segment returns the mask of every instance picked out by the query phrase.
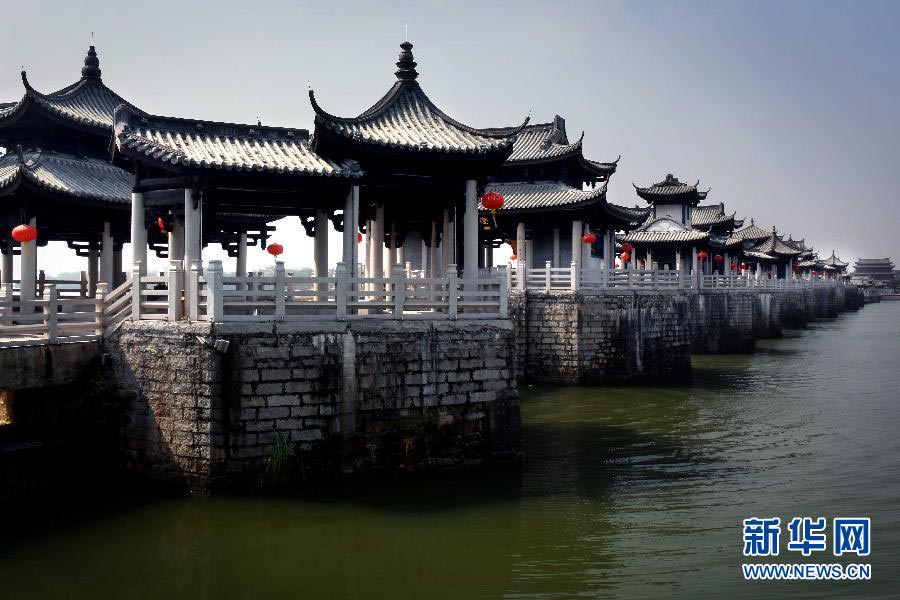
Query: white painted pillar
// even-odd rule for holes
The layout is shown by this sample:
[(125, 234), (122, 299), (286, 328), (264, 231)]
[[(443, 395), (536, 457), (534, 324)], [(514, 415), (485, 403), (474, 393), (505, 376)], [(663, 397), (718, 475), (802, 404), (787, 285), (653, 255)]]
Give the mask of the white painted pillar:
[(114, 244), (111, 232), (111, 225), (109, 221), (105, 221), (103, 229), (100, 263), (100, 283), (106, 283), (109, 289), (113, 289), (114, 277), (113, 256)]
[(524, 222), (518, 222), (516, 230), (516, 242), (517, 240), (516, 248), (517, 262), (520, 264), (526, 264), (526, 258), (527, 250), (525, 226)]
[(552, 266), (556, 268), (560, 267), (560, 232), (558, 226), (553, 229), (553, 245)]
[(352, 262), (347, 266), (351, 277), (359, 277), (359, 258), (358, 254), (359, 250), (358, 237), (359, 221), (360, 190), (359, 186), (353, 186), (351, 190), (351, 203), (350, 220), (352, 224), (351, 230), (349, 234), (350, 244), (350, 253), (352, 257)]
[(442, 256), (442, 271), (445, 272), (450, 264), (453, 264), (453, 246), (451, 228), (452, 230), (452, 224), (450, 218), (450, 208), (445, 208), (443, 212), (442, 241), (441, 240)]
[(372, 258), (373, 220), (367, 220), (366, 223), (365, 250), (365, 277), (373, 277)]
[[(34, 300), (36, 296), (37, 262), (37, 239), (21, 244), (20, 251), (20, 298), (23, 300)], [(36, 218), (32, 218), (28, 223), (36, 228)]]
[(184, 209), (185, 213), (184, 222), (184, 261), (186, 268), (191, 264), (193, 260), (202, 260), (201, 251), (201, 234), (200, 211), (199, 202), (195, 202), (193, 191), (187, 188), (184, 191)]
[(342, 261), (347, 269), (354, 270), (353, 263), (354, 249), (357, 243), (357, 238), (356, 231), (353, 227), (354, 218), (353, 217), (353, 192), (351, 189), (348, 193), (345, 199), (343, 217), (343, 238)]
[(248, 247), (247, 236), (246, 232), (239, 233), (238, 252), (236, 259), (236, 276), (242, 277), (247, 275), (247, 251)]
[(466, 183), (466, 189), (464, 223), (464, 278), (470, 280), (478, 279), (478, 249), (479, 245), (478, 234), (477, 187), (476, 180), (470, 178)]
[(731, 273), (730, 261), (729, 252), (724, 253), (723, 268), (723, 273), (726, 275), (730, 275)]
[(371, 265), (372, 272), (371, 277), (378, 278), (384, 277), (383, 251), (384, 247), (384, 208), (383, 204), (376, 207), (376, 215), (372, 224), (371, 247), (371, 256), (372, 260)]
[(390, 268), (385, 272), (393, 273), (393, 268), (397, 263), (397, 255), (396, 232), (396, 225), (392, 222), (390, 226), (390, 240), (388, 250), (388, 258), (387, 262)]
[(580, 270), (582, 263), (581, 248), (582, 244), (583, 226), (582, 221), (578, 220), (573, 220), (572, 225), (571, 254), (571, 261), (578, 263)]
[(174, 214), (172, 230), (168, 234), (168, 260), (183, 260), (184, 256), (184, 220), (182, 216)]
[[(143, 193), (133, 191), (131, 199), (131, 234), (132, 256), (132, 266), (140, 264), (140, 275), (146, 275), (147, 271), (147, 234), (145, 220), (145, 213)], [(133, 272), (133, 268), (128, 271)]]
[(645, 264), (645, 268), (649, 270), (653, 268), (653, 264), (652, 251), (650, 247), (648, 247), (646, 254)]
[(675, 253), (675, 270), (680, 273), (682, 265), (682, 253), (680, 248), (676, 248)]
[(13, 251), (11, 246), (7, 248), (7, 252), (2, 254), (2, 266), (0, 266), (0, 275), (2, 275), (2, 279), (0, 283), (6, 283), (11, 284), (14, 278), (13, 273)]
[(694, 289), (699, 289), (702, 279), (698, 267), (698, 252), (696, 247), (692, 247), (691, 272)]
[[(328, 242), (329, 222), (327, 212), (322, 209), (318, 209), (315, 214), (314, 245), (314, 277), (328, 277)], [(324, 289), (324, 286), (317, 284), (316, 289)]]

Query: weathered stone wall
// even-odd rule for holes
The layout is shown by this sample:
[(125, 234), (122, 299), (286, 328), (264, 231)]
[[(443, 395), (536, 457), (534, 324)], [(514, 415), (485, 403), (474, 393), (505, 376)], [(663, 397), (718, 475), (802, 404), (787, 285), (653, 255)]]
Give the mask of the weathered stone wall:
[[(131, 466), (156, 479), (176, 480), (198, 489), (211, 484), (248, 484), (258, 481), (277, 439), (288, 442), (289, 460), (302, 477), (330, 476), (382, 467), (418, 469), (514, 458), (519, 456), (519, 409), (514, 376), (514, 340), (510, 322), (356, 322), (326, 324), (241, 324), (127, 323), (105, 343), (122, 386), (132, 392), (131, 422), (124, 433)], [(222, 355), (197, 338), (229, 340), (229, 350)]]
[(518, 372), (520, 381), (552, 382), (582, 384), (632, 379), (650, 375), (657, 378), (684, 377), (690, 373), (689, 351), (690, 339), (689, 301), (686, 294), (661, 294), (649, 292), (611, 292), (599, 294), (529, 290), (512, 294), (510, 304), (511, 315), (515, 323)]
[(519, 381), (582, 384), (688, 377), (690, 373), (690, 353), (752, 352), (757, 338), (781, 337), (784, 327), (801, 327), (816, 318), (826, 318), (855, 307), (858, 295), (852, 286), (788, 290), (722, 290), (649, 292), (609, 290), (603, 293), (558, 292), (533, 290), (511, 293), (510, 307), (516, 339), (516, 368)]

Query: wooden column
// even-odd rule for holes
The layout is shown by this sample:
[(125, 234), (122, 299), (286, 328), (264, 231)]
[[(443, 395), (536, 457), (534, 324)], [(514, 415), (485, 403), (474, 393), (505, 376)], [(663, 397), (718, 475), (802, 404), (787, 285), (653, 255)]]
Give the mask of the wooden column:
[[(315, 214), (314, 253), (314, 277), (328, 277), (328, 238), (329, 224), (327, 212), (322, 209), (318, 209)], [(320, 290), (325, 289), (326, 285), (322, 284), (316, 284), (315, 289)]]
[(393, 221), (390, 225), (390, 239), (388, 247), (388, 258), (387, 263), (389, 267), (386, 272), (393, 274), (395, 265), (397, 264), (397, 255), (396, 232), (396, 227)]
[(384, 206), (382, 204), (376, 207), (376, 216), (372, 223), (371, 248), (371, 276), (377, 278), (384, 277), (383, 251), (384, 245)]
[(248, 245), (246, 232), (239, 233), (238, 252), (236, 259), (236, 267), (235, 272), (237, 277), (244, 277), (247, 273), (247, 255)]
[(183, 216), (176, 213), (174, 216), (172, 229), (168, 234), (168, 260), (183, 260), (184, 256), (184, 221)]
[[(132, 192), (131, 203), (131, 234), (132, 256), (132, 267), (139, 264), (141, 276), (147, 274), (147, 236), (143, 193), (137, 192)], [(133, 268), (128, 271), (134, 272)]]
[(468, 280), (478, 279), (478, 248), (479, 244), (478, 235), (477, 186), (476, 180), (470, 178), (466, 183), (464, 224), (464, 257), (464, 278)]
[(358, 212), (359, 190), (358, 186), (353, 186), (347, 195), (345, 200), (343, 220), (343, 262), (348, 271), (348, 276), (352, 277), (356, 277), (358, 273)]
[(437, 223), (433, 220), (431, 223), (431, 234), (430, 257), (429, 259), (430, 265), (429, 277), (437, 278), (442, 276), (439, 261), (439, 251), (437, 239)]
[[(23, 300), (34, 300), (36, 296), (37, 262), (37, 241), (33, 240), (21, 244), (20, 251), (20, 298)], [(32, 218), (29, 222), (33, 227), (36, 227), (36, 218)]]
[[(187, 273), (194, 261), (199, 261), (202, 267), (201, 244), (201, 229), (199, 199), (194, 197), (193, 189), (184, 188), (184, 241), (183, 272)], [(183, 275), (184, 288), (187, 305), (192, 305), (196, 300), (195, 296), (196, 292), (190, 284), (188, 277)]]
[(442, 240), (441, 242), (443, 271), (446, 271), (449, 266), (453, 263), (453, 245), (452, 224), (450, 218), (450, 208), (445, 208), (443, 212)]
[(111, 225), (109, 221), (105, 221), (103, 228), (100, 264), (100, 281), (107, 284), (109, 289), (113, 289), (114, 279), (114, 268), (113, 261), (114, 242), (111, 233)]
[(97, 286), (99, 282), (99, 251), (93, 246), (88, 249), (88, 263), (87, 267), (88, 287), (88, 297), (96, 297)]
[(558, 226), (553, 229), (553, 245), (552, 266), (556, 268), (560, 267), (560, 232)]

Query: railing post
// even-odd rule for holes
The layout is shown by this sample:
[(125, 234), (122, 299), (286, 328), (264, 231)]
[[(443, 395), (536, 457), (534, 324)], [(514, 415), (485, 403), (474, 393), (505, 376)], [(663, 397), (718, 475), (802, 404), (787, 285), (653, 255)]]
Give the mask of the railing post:
[(57, 323), (58, 325), (58, 292), (55, 284), (51, 284), (44, 287), (43, 299), (45, 300), (44, 312), (45, 316), (44, 320), (47, 330), (47, 339), (49, 344), (53, 344), (57, 342), (58, 334)]
[[(447, 270), (448, 288), (447, 286), (448, 302), (448, 317), (452, 319), (457, 318), (458, 312), (458, 279), (457, 266), (454, 264), (450, 264)], [(470, 284), (477, 286), (477, 279), (469, 280)]]
[(167, 297), (168, 305), (167, 320), (172, 321), (180, 320), (182, 316), (182, 301), (183, 279), (182, 261), (176, 260), (170, 260), (167, 278)]
[(202, 262), (198, 259), (191, 260), (190, 270), (188, 274), (190, 284), (185, 287), (189, 290), (187, 294), (187, 307), (188, 319), (192, 321), (199, 321), (199, 306), (200, 302), (199, 285), (199, 280), (202, 273)]
[(527, 275), (524, 261), (518, 259), (516, 268), (517, 280), (517, 286), (519, 290), (526, 290), (526, 281)]
[(102, 336), (105, 316), (104, 313), (106, 298), (109, 292), (109, 286), (105, 281), (97, 285), (96, 297), (93, 301), (96, 313), (95, 322), (95, 332), (98, 336)]
[(224, 317), (223, 274), (222, 261), (214, 260), (209, 262), (208, 268), (206, 273), (207, 285), (207, 320), (214, 322), (221, 322)]
[(346, 266), (343, 262), (337, 262), (335, 270), (335, 289), (336, 317), (343, 320), (347, 315), (348, 289), (348, 274)]
[(626, 273), (627, 275), (627, 289), (632, 289), (633, 285), (633, 274), (635, 270), (636, 269), (627, 269)]
[(140, 312), (141, 306), (141, 292), (142, 288), (141, 275), (141, 265), (139, 261), (133, 265), (132, 272), (132, 287), (131, 292), (132, 296), (131, 305), (131, 319), (135, 321), (140, 320), (141, 316)]
[[(0, 302), (11, 304), (13, 299), (13, 291), (14, 283), (4, 283), (0, 285)], [(12, 314), (13, 310), (11, 306), (0, 306), (0, 315)]]
[(45, 292), (46, 282), (46, 276), (44, 270), (40, 270), (38, 276), (37, 287), (38, 285), (38, 296), (43, 297)]
[(406, 290), (405, 269), (400, 265), (393, 265), (391, 275), (394, 306), (393, 309), (393, 315), (395, 319), (402, 319), (405, 294)]
[(405, 276), (408, 280), (412, 277), (412, 269), (411, 262), (406, 260), (405, 265)]
[(552, 287), (552, 272), (551, 261), (547, 260), (549, 261), (545, 261), (545, 288), (548, 292)]
[(658, 290), (659, 289), (658, 280), (658, 273), (656, 268), (651, 268), (651, 280), (652, 286), (654, 290)]
[(285, 309), (286, 295), (285, 269), (283, 261), (276, 261), (274, 275), (275, 275), (274, 296), (274, 301), (275, 305), (274, 312), (276, 319), (283, 319), (286, 311)]
[(497, 268), (499, 280), (499, 317), (502, 319), (508, 318), (509, 281), (508, 277), (509, 275), (506, 266), (499, 264)]
[(577, 291), (579, 288), (579, 275), (578, 262), (573, 260), (570, 264), (570, 287), (571, 291)]

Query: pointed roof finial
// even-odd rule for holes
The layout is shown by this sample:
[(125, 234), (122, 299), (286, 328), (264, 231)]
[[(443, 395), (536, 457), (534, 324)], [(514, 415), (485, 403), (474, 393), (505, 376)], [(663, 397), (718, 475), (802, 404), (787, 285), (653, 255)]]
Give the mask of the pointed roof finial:
[(91, 45), (84, 60), (84, 65), (81, 72), (83, 78), (88, 78), (101, 79), (101, 71), (99, 67), (99, 60), (94, 46)]
[(398, 69), (395, 74), (399, 80), (412, 82), (419, 76), (415, 68), (417, 65), (413, 58), (412, 49), (413, 45), (409, 41), (404, 41), (401, 45), (401, 50), (397, 64)]

